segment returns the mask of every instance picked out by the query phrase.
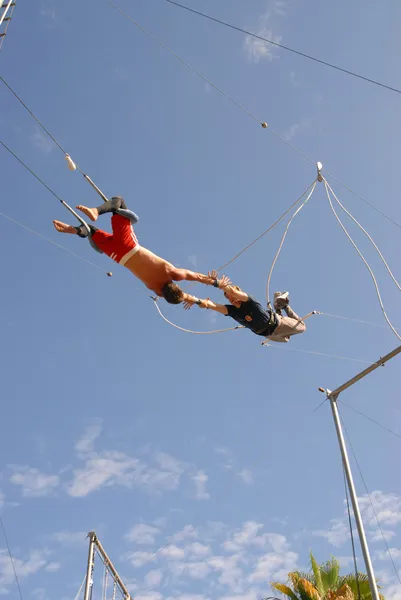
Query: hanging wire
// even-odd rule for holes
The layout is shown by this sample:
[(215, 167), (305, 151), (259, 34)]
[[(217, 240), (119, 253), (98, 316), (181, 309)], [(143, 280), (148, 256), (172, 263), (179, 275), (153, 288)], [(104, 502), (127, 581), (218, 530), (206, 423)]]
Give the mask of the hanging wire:
[(354, 241), (338, 215), (333, 205), (332, 200), (330, 196), (329, 187), (325, 179), (323, 179), (328, 200), (333, 213), (336, 219), (340, 225), (347, 237), (362, 260), (369, 272), (373, 280), (379, 302), (382, 312), (389, 326), (399, 340), (401, 340), (401, 336), (393, 326), (386, 312), (381, 296), (379, 287), (375, 276), (372, 269)]
[(385, 267), (393, 281), (401, 292), (401, 286), (396, 279), (391, 270), (380, 250), (370, 235), (358, 221), (343, 205), (338, 198), (329, 184), (327, 183), (328, 188), (339, 205), (342, 209), (352, 220), (366, 236), (374, 247), (383, 263), (384, 263)]
[(86, 575), (85, 575), (80, 587), (76, 595), (74, 600), (79, 600), (81, 593), (85, 584), (86, 579)]
[(22, 590), (21, 589), (16, 569), (15, 564), (13, 557), (8, 540), (3, 520), (0, 514), (0, 523), (5, 542), (12, 567), (14, 575), (15, 582), (18, 589), (20, 600), (23, 600)]
[(388, 428), (372, 418), (348, 404), (338, 398), (338, 402), (340, 402), (345, 406), (349, 408), (361, 416), (372, 422), (389, 433), (401, 439), (401, 435)]
[(391, 561), (393, 569), (401, 586), (401, 579), (400, 574), (395, 564), (389, 547), (383, 532), (383, 530), (376, 511), (372, 500), (364, 477), (358, 460), (355, 453), (348, 431), (345, 425), (341, 414), (339, 413), (340, 420), (345, 431), (348, 441), (350, 447), (356, 464), (367, 495), (371, 507), (373, 512), (385, 546)]
[(242, 33), (254, 38), (265, 42), (300, 56), (346, 74), (360, 79), (393, 92), (401, 94), (401, 90), (359, 74), (344, 68), (338, 66), (318, 58), (307, 54), (284, 45), (278, 42), (264, 37), (224, 21), (181, 4), (173, 0), (164, 0), (168, 3), (209, 20), (231, 29)]
[(103, 590), (103, 600), (107, 600), (107, 596), (108, 580), (109, 570), (108, 572), (108, 567), (105, 563), (104, 567), (104, 571)]
[(266, 294), (267, 304), (270, 305), (270, 283), (273, 271), (278, 258), (287, 235), (290, 226), (294, 219), (297, 215), (307, 203), (312, 195), (316, 187), (317, 181), (316, 179), (312, 186), (311, 190), (306, 198), (297, 209), (291, 217), (287, 224), (278, 249), (272, 263), (268, 276), (266, 287)]
[(352, 548), (353, 558), (357, 588), (358, 596), (358, 600), (362, 599), (361, 598), (359, 581), (359, 577), (355, 547), (353, 531), (351, 519), (351, 513), (349, 501), (348, 487), (346, 477), (345, 468), (343, 463), (343, 474), (345, 491), (346, 497), (348, 518), (350, 533)]

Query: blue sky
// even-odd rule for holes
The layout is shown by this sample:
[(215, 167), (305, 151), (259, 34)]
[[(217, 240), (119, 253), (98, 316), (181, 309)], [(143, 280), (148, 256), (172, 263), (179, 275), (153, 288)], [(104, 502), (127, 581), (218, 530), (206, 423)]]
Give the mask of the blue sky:
[[(1, 496), (2, 511), (25, 598), (73, 600), (83, 578), (86, 560), (85, 534), (94, 528), (134, 596), (148, 600), (256, 600), (270, 593), (268, 582), (295, 568), (307, 568), (310, 548), (321, 561), (335, 553), (349, 571), (351, 550), (346, 528), (342, 473), (329, 406), (312, 412), (321, 399), (317, 387), (335, 388), (365, 365), (293, 350), (307, 350), (372, 362), (398, 344), (391, 330), (320, 316), (309, 320), (307, 333), (284, 347), (260, 348), (260, 340), (246, 331), (210, 336), (191, 336), (171, 328), (160, 319), (140, 283), (77, 238), (61, 237), (52, 229), (52, 219), (69, 219), (65, 211), (13, 158), (3, 151), (1, 211), (115, 274), (111, 278), (4, 219), (0, 219), (3, 285), (0, 297), (3, 418), (0, 422)], [(208, 86), (104, 2), (43, 2), (18, 4), (2, 52), (2, 74), (72, 156), (109, 196), (121, 194), (140, 217), (136, 230), (141, 243), (176, 264), (205, 272), (224, 263), (274, 221), (314, 181), (315, 168)], [(271, 51), (241, 35), (182, 12), (160, 0), (121, 0), (120, 7), (289, 141), (395, 220), (401, 222), (398, 181), (401, 131), (399, 96), (278, 50)], [(401, 6), (394, 0), (385, 9), (361, 2), (309, 5), (292, 1), (188, 0), (189, 5), (371, 77), (401, 87), (399, 72)], [(302, 315), (313, 309), (384, 324), (370, 276), (335, 221), (320, 186), (292, 226), (273, 275), (272, 288), (290, 290), (293, 307)], [(397, 566), (401, 569), (401, 486), (397, 472), (400, 441), (344, 407), (342, 412)], [(99, 200), (79, 174), (69, 172), (61, 155), (4, 86), (0, 90), (2, 139), (69, 203), (95, 205)], [(343, 396), (346, 402), (401, 433), (399, 400), (400, 371), (397, 359)], [(226, 270), (232, 280), (263, 301), (267, 276), (284, 224), (263, 239)], [(336, 194), (372, 234), (399, 279), (400, 231), (334, 182)], [(401, 596), (359, 479), (355, 472), (375, 567), (388, 598), (399, 600)], [(398, 292), (368, 243), (351, 224), (350, 229), (376, 271), (390, 319), (401, 327)], [(166, 307), (166, 315), (184, 327), (205, 330), (228, 326), (229, 320), (205, 311)], [(0, 594), (17, 597), (4, 545), (0, 540)]]

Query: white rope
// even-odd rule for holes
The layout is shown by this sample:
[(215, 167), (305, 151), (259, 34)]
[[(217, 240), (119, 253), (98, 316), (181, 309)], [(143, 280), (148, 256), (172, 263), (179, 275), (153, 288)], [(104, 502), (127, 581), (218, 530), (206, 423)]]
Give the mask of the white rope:
[(152, 298), (155, 306), (160, 315), (163, 319), (166, 322), (175, 328), (181, 331), (188, 333), (200, 335), (205, 335), (225, 332), (232, 331), (245, 328), (242, 326), (238, 326), (230, 328), (216, 330), (208, 331), (195, 331), (186, 329), (179, 326), (175, 324), (165, 317), (158, 305), (156, 299)]
[(292, 222), (296, 216), (309, 200), (313, 193), (317, 183), (316, 179), (308, 190), (309, 192), (307, 197), (301, 204), (294, 213), (288, 222), (280, 243), (279, 247), (277, 251), (270, 269), (267, 281), (266, 288), (266, 296), (268, 307), (270, 304), (270, 283), (272, 274), (276, 263), (287, 235), (287, 233)]
[(380, 324), (366, 321), (354, 318), (347, 317), (325, 312), (317, 311), (316, 315), (317, 314), (324, 316), (345, 320), (371, 326), (379, 327), (387, 329), (388, 325)]
[(86, 574), (78, 591), (78, 592), (75, 597), (74, 600), (79, 600), (79, 598), (81, 594), (83, 588), (86, 580)]
[(324, 183), (327, 196), (330, 206), (338, 222), (351, 243), (364, 263), (368, 270), (373, 280), (380, 305), (381, 309), (386, 320), (389, 326), (398, 339), (401, 341), (401, 337), (393, 326), (385, 310), (383, 302), (381, 296), (379, 287), (375, 276), (370, 266), (359, 249), (339, 217), (333, 205), (326, 180), (324, 178)]
[(401, 286), (396, 279), (391, 270), (380, 250), (370, 235), (351, 213), (345, 208), (336, 195), (328, 182), (327, 181), (327, 185), (330, 191), (342, 209), (364, 233), (372, 244), (379, 255), (393, 281), (401, 292)]
[(103, 591), (103, 600), (107, 600), (107, 596), (108, 580), (108, 574), (109, 574), (107, 565), (105, 565), (104, 568), (104, 572)]

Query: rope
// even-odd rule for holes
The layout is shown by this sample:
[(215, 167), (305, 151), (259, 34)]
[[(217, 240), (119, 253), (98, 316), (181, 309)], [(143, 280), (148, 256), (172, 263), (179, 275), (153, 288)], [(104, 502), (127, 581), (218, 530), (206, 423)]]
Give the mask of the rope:
[(358, 599), (359, 600), (361, 599), (358, 570), (354, 539), (352, 524), (351, 517), (351, 513), (349, 501), (348, 487), (346, 477), (345, 469), (343, 463), (343, 473), (344, 483), (346, 498), (348, 518), (350, 533), (352, 548), (353, 558), (355, 573), (356, 581), (357, 585)]
[(292, 222), (298, 213), (299, 213), (309, 200), (313, 193), (317, 183), (316, 179), (312, 185), (312, 188), (307, 197), (304, 201), (297, 209), (292, 216), (288, 222), (280, 243), (279, 247), (273, 260), (269, 273), (266, 286), (266, 291), (267, 305), (270, 306), (270, 283), (273, 271), (278, 258), (287, 235), (287, 233)]
[(277, 226), (282, 220), (302, 199), (310, 190), (314, 184), (313, 182), (302, 194), (296, 201), (292, 203), (290, 207), (267, 229), (263, 232), (249, 244), (246, 246), (230, 260), (221, 266), (216, 270), (220, 271), (225, 268), (236, 260), (240, 256), (258, 241)]
[(282, 345), (276, 345), (266, 344), (266, 347), (284, 350), (287, 351), (292, 351), (306, 353), (325, 357), (330, 358), (345, 360), (355, 362), (367, 364), (371, 365), (371, 361), (362, 360), (343, 356), (328, 354), (325, 353), (298, 348), (283, 347)]
[(394, 570), (398, 580), (401, 586), (401, 579), (400, 574), (398, 570), (395, 565), (390, 549), (388, 545), (385, 537), (376, 511), (372, 500), (364, 477), (359, 463), (354, 450), (352, 444), (348, 431), (344, 423), (342, 416), (340, 415), (341, 422), (344, 429), (355, 461), (368, 498), (373, 512), (379, 529), (383, 539), (386, 549), (391, 561)]
[(187, 11), (212, 21), (229, 28), (265, 42), (300, 56), (349, 75), (386, 89), (396, 93), (401, 94), (401, 90), (372, 79), (320, 59), (289, 47), (251, 32), (239, 27), (183, 5), (173, 0), (165, 0), (169, 3)]
[(23, 597), (18, 577), (16, 570), (15, 564), (11, 551), (2, 517), (0, 516), (0, 523), (4, 538), (7, 548), (8, 553), (12, 567), (14, 575), (16, 585), (18, 589), (20, 600), (23, 600)]
[(107, 596), (108, 580), (108, 574), (109, 574), (108, 570), (107, 565), (105, 565), (104, 572), (103, 591), (103, 600), (107, 600)]
[(216, 330), (210, 331), (195, 331), (186, 329), (179, 326), (175, 324), (166, 318), (159, 307), (156, 300), (152, 297), (154, 304), (156, 308), (163, 320), (175, 328), (181, 331), (188, 333), (200, 335), (204, 335), (227, 332), (245, 328), (242, 326), (238, 326), (230, 328)]
[(76, 595), (74, 600), (79, 600), (79, 598), (81, 594), (83, 588), (86, 580), (86, 574), (82, 582), (77, 594)]
[(373, 280), (381, 309), (386, 320), (388, 324), (398, 339), (401, 340), (401, 337), (393, 326), (385, 310), (381, 296), (379, 287), (377, 283), (376, 278), (370, 266), (352, 238), (343, 224), (336, 211), (333, 205), (329, 192), (328, 185), (324, 178), (324, 183), (327, 196), (330, 206), (338, 222), (351, 243), (364, 263), (368, 270)]
[(388, 428), (372, 418), (348, 404), (338, 398), (337, 401), (340, 402), (358, 414), (362, 416), (368, 420), (372, 422), (386, 431), (397, 437), (401, 439), (401, 435)]
[(363, 232), (368, 238), (371, 243), (379, 255), (393, 281), (401, 292), (401, 287), (392, 272), (388, 264), (385, 259), (380, 250), (370, 235), (351, 213), (345, 208), (338, 198), (329, 184), (327, 183), (329, 189), (332, 194), (340, 206), (343, 210), (353, 221)]
[(324, 316), (328, 316), (328, 317), (340, 319), (367, 325), (372, 326), (384, 328), (388, 329), (387, 328), (388, 326), (383, 324), (379, 324), (362, 320), (347, 317), (319, 311), (315, 314), (318, 314)]
[[(111, 6), (112, 6), (125, 17), (129, 20), (139, 29), (149, 37), (155, 41), (177, 59), (229, 100), (256, 121), (262, 124), (265, 129), (268, 125), (262, 122), (247, 109), (212, 82), (205, 76), (179, 56), (166, 45), (140, 25), (131, 17), (110, 1), (112, 0), (107, 0)], [(341, 185), (350, 192), (399, 228), (401, 229), (401, 225), (394, 220), (354, 191), (330, 173), (328, 171), (327, 174), (334, 179)], [(312, 164), (316, 164), (317, 163), (302, 151), (276, 132), (269, 126), (268, 129), (272, 134)]]
[(4, 83), (9, 90), (27, 111), (41, 128), (64, 154), (67, 161), (70, 169), (73, 170), (77, 169), (90, 184), (101, 197), (105, 201), (109, 200), (105, 195), (94, 183), (89, 176), (85, 174), (79, 166), (71, 160), (70, 156), (62, 146), (43, 124), (22, 100), (15, 90), (6, 82), (4, 78), (0, 76), (0, 80)]

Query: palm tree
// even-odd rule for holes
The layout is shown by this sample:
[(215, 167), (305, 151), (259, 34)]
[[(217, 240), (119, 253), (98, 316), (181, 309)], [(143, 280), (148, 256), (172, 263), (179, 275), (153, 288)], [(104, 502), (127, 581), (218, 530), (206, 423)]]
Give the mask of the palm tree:
[[(289, 586), (278, 582), (271, 582), (271, 587), (285, 595), (291, 600), (372, 600), (367, 574), (358, 573), (358, 576), (351, 574), (344, 576), (340, 576), (340, 566), (338, 560), (334, 557), (330, 560), (320, 565), (317, 563), (312, 553), (310, 553), (311, 573), (304, 573), (297, 571), (288, 574)], [(385, 598), (380, 594), (381, 600)]]

